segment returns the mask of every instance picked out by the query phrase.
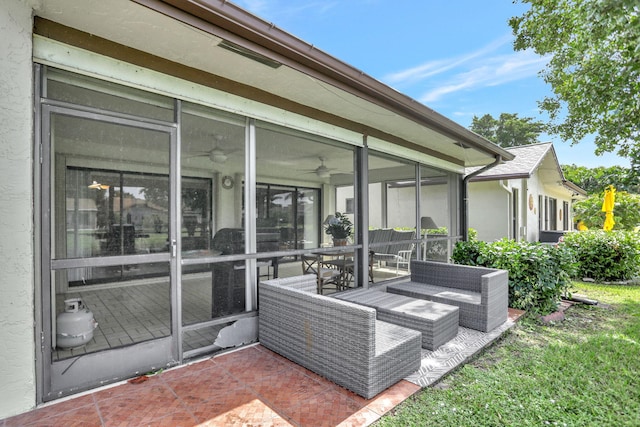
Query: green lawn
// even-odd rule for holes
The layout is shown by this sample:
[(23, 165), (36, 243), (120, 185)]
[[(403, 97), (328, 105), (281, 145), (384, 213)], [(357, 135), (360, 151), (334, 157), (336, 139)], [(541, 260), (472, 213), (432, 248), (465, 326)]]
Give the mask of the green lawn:
[(566, 320), (552, 325), (542, 325), (534, 318), (525, 318), (498, 342), (472, 361), (445, 378), (439, 383), (416, 394), (378, 422), (376, 426), (595, 426), (640, 426), (640, 286), (596, 285), (576, 282), (571, 292), (600, 301), (598, 306), (576, 305), (565, 312)]

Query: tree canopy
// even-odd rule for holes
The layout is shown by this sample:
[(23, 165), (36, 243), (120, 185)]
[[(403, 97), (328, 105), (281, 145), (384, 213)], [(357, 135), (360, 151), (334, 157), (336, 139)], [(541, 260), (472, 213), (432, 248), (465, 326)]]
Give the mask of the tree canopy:
[(590, 168), (573, 165), (562, 165), (563, 173), (566, 179), (577, 185), (583, 189), (590, 195), (597, 194), (601, 194), (606, 186), (612, 185), (619, 191), (624, 191), (630, 193), (640, 194), (640, 178), (631, 169), (619, 166)]
[(498, 119), (496, 119), (488, 113), (479, 118), (474, 115), (470, 129), (474, 132), (501, 146), (506, 148), (530, 144), (538, 142), (538, 137), (545, 130), (545, 126), (542, 122), (537, 121), (530, 117), (518, 117), (518, 113), (501, 113)]
[(636, 165), (640, 157), (640, 42), (640, 10), (637, 0), (519, 0), (532, 6), (521, 16), (511, 18), (509, 22), (516, 37), (514, 44), (516, 50), (533, 49), (537, 54), (551, 57), (541, 76), (550, 85), (554, 95), (539, 102), (541, 109), (548, 112), (552, 122), (549, 131), (575, 143), (591, 134), (595, 135), (596, 153), (615, 152), (621, 156), (630, 158)]
[[(640, 195), (634, 194), (630, 194), (624, 191), (617, 191), (615, 198), (615, 206), (613, 211), (615, 223), (614, 230), (634, 230), (640, 223)], [(582, 221), (584, 225), (591, 229), (602, 229), (605, 218), (605, 212), (602, 212), (602, 207), (604, 196), (604, 190), (599, 193), (593, 194), (584, 200), (574, 203), (573, 207), (574, 217), (576, 221)]]

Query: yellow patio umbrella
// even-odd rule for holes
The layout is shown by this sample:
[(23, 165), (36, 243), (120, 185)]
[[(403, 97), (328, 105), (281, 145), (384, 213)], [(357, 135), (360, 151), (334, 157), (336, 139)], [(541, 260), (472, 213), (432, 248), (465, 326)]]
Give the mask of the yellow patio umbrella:
[(602, 207), (601, 211), (605, 212), (605, 220), (602, 228), (606, 231), (612, 230), (615, 224), (613, 213), (615, 201), (615, 193), (616, 191), (613, 185), (609, 185), (605, 190), (604, 198)]

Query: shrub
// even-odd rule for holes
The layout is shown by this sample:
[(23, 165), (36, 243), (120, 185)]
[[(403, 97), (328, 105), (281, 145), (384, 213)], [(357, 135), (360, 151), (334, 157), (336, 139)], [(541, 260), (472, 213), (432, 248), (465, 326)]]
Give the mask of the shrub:
[(473, 240), (465, 242), (458, 242), (454, 249), (452, 258), (457, 264), (475, 265), (503, 269), (509, 271), (509, 306), (541, 314), (547, 314), (557, 309), (561, 296), (567, 292), (571, 277), (575, 275), (576, 268), (573, 252), (562, 246), (552, 246), (542, 245), (538, 243), (516, 242), (512, 240), (504, 239), (490, 243)]
[(452, 259), (454, 263), (474, 266), (483, 265), (482, 263), (484, 259), (482, 254), (485, 250), (486, 242), (476, 240), (471, 238), (467, 241), (460, 241), (455, 244), (452, 255)]
[(589, 277), (597, 281), (616, 281), (632, 279), (640, 274), (640, 233), (633, 231), (616, 231), (591, 230), (565, 234), (564, 243), (560, 246), (565, 246), (573, 252), (578, 263), (577, 278)]

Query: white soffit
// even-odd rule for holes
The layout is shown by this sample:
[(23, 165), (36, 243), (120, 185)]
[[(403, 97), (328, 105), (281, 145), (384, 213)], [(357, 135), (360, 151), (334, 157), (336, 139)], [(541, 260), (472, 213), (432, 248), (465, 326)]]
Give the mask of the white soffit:
[(254, 87), (309, 107), (368, 126), (449, 157), (464, 160), (465, 166), (484, 165), (493, 161), (493, 156), (480, 150), (463, 148), (449, 137), (360, 98), (284, 65), (274, 69), (219, 47), (219, 38), (127, 0), (83, 0), (46, 0), (36, 11), (36, 15), (50, 20), (159, 57)]
[(42, 37), (34, 35), (33, 55), (36, 62), (57, 67), (117, 83), (130, 85), (151, 92), (188, 101), (284, 126), (358, 146), (363, 146), (362, 135), (357, 133), (294, 113), (256, 102), (251, 101), (232, 94), (189, 82), (151, 70), (140, 67)]
[(460, 174), (466, 173), (464, 167), (431, 156), (397, 145), (372, 137), (367, 137), (367, 146), (372, 150), (379, 151), (384, 153), (419, 162), (427, 166), (430, 166)]

